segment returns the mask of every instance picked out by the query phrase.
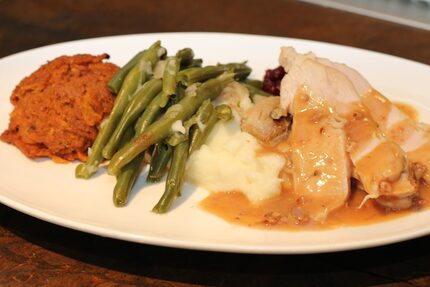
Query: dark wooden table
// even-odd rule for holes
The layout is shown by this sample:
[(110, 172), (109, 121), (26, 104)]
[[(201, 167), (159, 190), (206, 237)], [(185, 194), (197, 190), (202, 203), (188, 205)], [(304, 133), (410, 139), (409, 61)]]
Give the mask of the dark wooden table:
[[(430, 286), (430, 236), (402, 243), (371, 249), (328, 254), (281, 256), (227, 254), (184, 250), (143, 245), (104, 238), (68, 229), (38, 220), (0, 204), (0, 286), (233, 286), (362, 286), (367, 285), (418, 286)], [(284, 36), (325, 41), (378, 51), (430, 64), (430, 32), (299, 2), (282, 0), (252, 1), (229, 0), (215, 1), (196, 1), (192, 0), (174, 1), (161, 0), (155, 1), (124, 0), (116, 1), (32, 1), (0, 0), (0, 57), (36, 47), (65, 41), (110, 35), (156, 32), (195, 31), (221, 31)]]

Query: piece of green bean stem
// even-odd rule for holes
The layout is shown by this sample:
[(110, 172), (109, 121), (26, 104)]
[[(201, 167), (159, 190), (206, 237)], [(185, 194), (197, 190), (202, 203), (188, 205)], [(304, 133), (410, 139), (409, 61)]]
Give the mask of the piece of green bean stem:
[(215, 107), (216, 114), (218, 119), (225, 121), (231, 120), (233, 118), (233, 114), (231, 109), (229, 105), (223, 104), (222, 104)]
[(180, 195), (180, 193), (184, 177), (185, 169), (188, 156), (189, 141), (187, 140), (174, 147), (171, 165), (168, 173), (166, 181), (165, 190), (162, 196), (159, 201), (154, 207), (152, 211), (156, 213), (166, 213), (170, 208), (172, 204), (176, 197)]
[(177, 121), (182, 121), (186, 120), (192, 116), (206, 99), (214, 99), (219, 95), (226, 85), (234, 81), (234, 73), (224, 73), (219, 76), (205, 82), (197, 88), (196, 94), (191, 95), (187, 95), (176, 104), (170, 107), (162, 117), (151, 125), (140, 135), (128, 144), (115, 153), (108, 166), (108, 174), (117, 174), (121, 169), (124, 166), (139, 154), (152, 145), (161, 141), (171, 134), (172, 130), (172, 125)]
[(137, 120), (144, 110), (149, 104), (154, 97), (161, 91), (162, 85), (162, 81), (158, 79), (152, 79), (145, 83), (136, 91), (134, 96), (125, 109), (119, 122), (115, 128), (109, 140), (104, 148), (102, 153), (105, 158), (110, 159), (116, 151), (119, 143), (124, 133), (130, 125), (131, 126)]
[(108, 89), (112, 92), (116, 94), (118, 93), (124, 80), (126, 76), (133, 67), (139, 60), (143, 54), (144, 52), (145, 51), (140, 51), (117, 72), (107, 84)]
[(113, 108), (110, 115), (101, 126), (101, 128), (92, 146), (86, 162), (78, 165), (75, 171), (75, 176), (79, 178), (89, 178), (97, 169), (103, 158), (102, 151), (113, 132), (122, 115), (123, 112), (135, 91), (141, 85), (146, 81), (148, 74), (157, 60), (165, 54), (166, 50), (161, 45), (159, 40), (147, 49), (139, 60), (126, 76), (119, 92), (115, 100)]

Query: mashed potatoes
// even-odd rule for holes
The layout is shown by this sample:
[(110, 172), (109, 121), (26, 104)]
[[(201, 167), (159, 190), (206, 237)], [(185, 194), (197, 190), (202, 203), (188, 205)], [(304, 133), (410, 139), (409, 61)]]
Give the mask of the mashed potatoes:
[(186, 175), (190, 181), (211, 191), (239, 191), (245, 194), (250, 201), (255, 202), (277, 195), (281, 192), (281, 181), (278, 176), (285, 162), (284, 156), (273, 153), (257, 153), (262, 147), (253, 136), (240, 130), (240, 125), (237, 120), (232, 120), (226, 123), (222, 122), (217, 125), (204, 145), (189, 158)]

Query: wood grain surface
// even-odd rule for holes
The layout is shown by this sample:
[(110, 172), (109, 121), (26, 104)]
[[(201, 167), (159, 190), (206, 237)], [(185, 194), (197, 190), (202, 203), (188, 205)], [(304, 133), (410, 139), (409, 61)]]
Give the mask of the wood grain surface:
[[(313, 255), (250, 255), (217, 253), (164, 248), (132, 243), (100, 237), (68, 229), (38, 220), (0, 204), (0, 286), (251, 286), (430, 286), (430, 236), (406, 242), (372, 249)], [(0, 0), (0, 57), (32, 48), (54, 43), (100, 36), (153, 32), (204, 31), (233, 32), (283, 36), (331, 42), (382, 52), (430, 64), (430, 32), (300, 2), (277, 0), (260, 1), (220, 0), (145, 1), (133, 0), (103, 1), (34, 1)]]

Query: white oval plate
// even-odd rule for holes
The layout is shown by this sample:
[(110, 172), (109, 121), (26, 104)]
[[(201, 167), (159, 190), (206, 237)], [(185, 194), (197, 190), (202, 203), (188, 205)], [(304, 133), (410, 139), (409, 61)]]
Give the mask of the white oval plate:
[[(208, 194), (205, 190), (186, 185), (182, 197), (177, 200), (172, 211), (165, 215), (153, 214), (150, 210), (162, 194), (164, 184), (146, 185), (143, 175), (136, 185), (129, 204), (124, 208), (114, 208), (112, 201), (112, 191), (115, 181), (113, 177), (106, 175), (104, 168), (89, 180), (74, 179), (75, 164), (56, 164), (48, 160), (29, 161), (16, 147), (0, 142), (0, 202), (27, 214), (59, 225), (103, 236), (142, 243), (190, 249), (247, 253), (268, 253), (279, 254), (312, 253), (347, 250), (377, 246), (401, 241), (429, 234), (430, 230), (430, 211), (424, 211), (391, 221), (359, 227), (343, 227), (332, 230), (295, 232), (260, 230), (230, 224), (215, 216), (201, 210), (197, 204)], [(22, 79), (47, 61), (61, 55), (83, 53), (99, 54), (105, 52), (111, 55), (111, 61), (119, 65), (123, 64), (137, 52), (159, 39), (171, 54), (182, 47), (192, 47), (197, 57), (203, 58), (205, 64), (246, 60), (253, 69), (253, 77), (261, 78), (265, 69), (276, 67), (280, 46), (291, 45), (301, 52), (312, 50), (318, 55), (355, 67), (379, 90), (392, 99), (414, 104), (421, 113), (421, 119), (430, 123), (430, 105), (428, 101), (430, 86), (430, 67), (422, 64), (391, 56), (353, 48), (318, 42), (284, 38), (235, 34), (207, 33), (163, 33), (159, 34), (129, 35), (85, 40), (47, 46), (20, 53), (0, 59), (0, 131), (6, 130), (12, 108), (9, 98), (14, 87)]]

